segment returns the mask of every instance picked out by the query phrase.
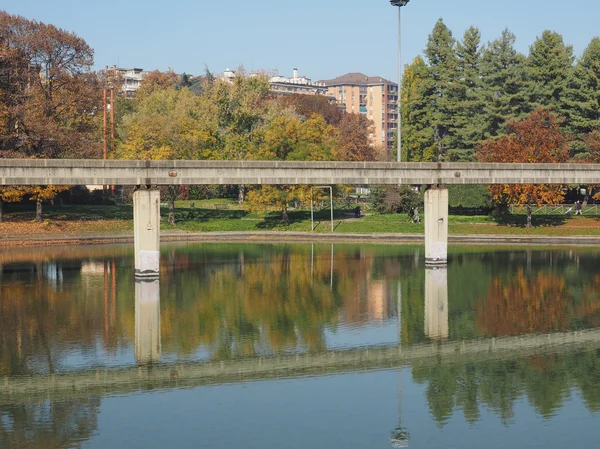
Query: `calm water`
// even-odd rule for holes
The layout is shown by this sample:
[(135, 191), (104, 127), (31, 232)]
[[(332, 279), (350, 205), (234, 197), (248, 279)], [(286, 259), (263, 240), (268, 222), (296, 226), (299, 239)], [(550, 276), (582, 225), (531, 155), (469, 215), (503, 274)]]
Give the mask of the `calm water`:
[(590, 447), (597, 444), (597, 428), (600, 423), (600, 259), (600, 250), (586, 248), (550, 249), (454, 247), (446, 270), (429, 270), (423, 266), (423, 249), (418, 246), (317, 244), (198, 244), (163, 246), (160, 282), (133, 282), (133, 250), (128, 246), (108, 246), (24, 249), (0, 252), (0, 448), (371, 448), (410, 447), (421, 448)]

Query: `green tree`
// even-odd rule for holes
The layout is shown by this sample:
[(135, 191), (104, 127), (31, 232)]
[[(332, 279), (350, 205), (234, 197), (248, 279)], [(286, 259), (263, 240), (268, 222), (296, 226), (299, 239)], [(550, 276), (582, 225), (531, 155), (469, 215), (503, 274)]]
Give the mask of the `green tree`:
[[(435, 160), (435, 150), (434, 131), (430, 121), (429, 106), (426, 94), (429, 84), (427, 65), (423, 59), (418, 55), (411, 64), (405, 67), (403, 75), (401, 98), (402, 132), (402, 147), (403, 151), (402, 160), (416, 162)], [(396, 132), (393, 148), (397, 152), (397, 139), (398, 133)]]
[(531, 83), (529, 90), (529, 101), (535, 106), (551, 107), (554, 111), (562, 116), (566, 116), (565, 94), (573, 66), (574, 59), (572, 46), (565, 45), (562, 36), (558, 33), (546, 30), (536, 40), (530, 48), (530, 52), (527, 61), (529, 79)]
[(506, 28), (500, 37), (487, 45), (483, 52), (481, 70), (484, 93), (484, 114), (485, 122), (482, 127), (483, 138), (492, 138), (503, 135), (505, 127), (508, 121), (521, 118), (531, 109), (526, 96), (527, 81), (526, 58), (514, 48), (516, 37)]
[(566, 93), (566, 99), (567, 107), (565, 111), (568, 117), (569, 129), (577, 140), (574, 150), (578, 153), (585, 151), (585, 147), (581, 144), (581, 137), (590, 133), (596, 129), (600, 129), (600, 38), (596, 37), (590, 43), (577, 63), (568, 82)]
[(452, 105), (454, 126), (451, 141), (451, 149), (448, 155), (450, 160), (457, 161), (469, 161), (474, 159), (475, 146), (484, 139), (484, 117), (483, 84), (481, 74), (482, 52), (480, 31), (474, 27), (470, 27), (465, 33), (463, 39), (456, 44), (456, 53), (457, 57), (455, 81), (452, 88)]
[(448, 147), (451, 142), (451, 133), (453, 128), (452, 103), (452, 86), (456, 76), (456, 66), (457, 62), (455, 46), (455, 40), (450, 29), (445, 24), (440, 18), (428, 38), (425, 54), (429, 62), (428, 71), (428, 85), (424, 96), (429, 106), (429, 118), (433, 131), (438, 160), (446, 159)]

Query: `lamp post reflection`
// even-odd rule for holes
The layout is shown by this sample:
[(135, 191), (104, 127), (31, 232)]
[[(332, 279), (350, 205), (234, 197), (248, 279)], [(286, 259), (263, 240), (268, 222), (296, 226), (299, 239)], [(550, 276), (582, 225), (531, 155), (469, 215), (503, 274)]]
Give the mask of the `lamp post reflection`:
[(138, 363), (143, 364), (155, 362), (160, 360), (161, 356), (160, 315), (160, 296), (159, 279), (152, 280), (138, 280), (135, 284), (135, 357)]
[(436, 340), (446, 339), (449, 335), (448, 314), (447, 270), (445, 267), (425, 268), (425, 306), (424, 308), (425, 334), (429, 339)]

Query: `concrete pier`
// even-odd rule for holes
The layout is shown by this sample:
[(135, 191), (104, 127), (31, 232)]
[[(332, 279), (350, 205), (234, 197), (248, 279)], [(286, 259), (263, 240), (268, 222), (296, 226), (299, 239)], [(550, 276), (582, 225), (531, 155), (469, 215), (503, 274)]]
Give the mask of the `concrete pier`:
[(424, 201), (425, 211), (425, 261), (426, 265), (447, 265), (448, 220), (448, 190), (444, 188), (433, 188), (426, 191)]
[(134, 217), (134, 236), (135, 258), (135, 273), (136, 277), (157, 277), (159, 273), (160, 245), (160, 191), (157, 189), (138, 189), (133, 193)]
[(429, 267), (425, 269), (425, 288), (424, 327), (425, 335), (432, 340), (441, 340), (449, 338), (448, 303), (447, 274), (447, 267)]
[(159, 361), (161, 357), (160, 308), (160, 291), (158, 279), (142, 279), (135, 282), (135, 355), (136, 361), (140, 364), (145, 364)]

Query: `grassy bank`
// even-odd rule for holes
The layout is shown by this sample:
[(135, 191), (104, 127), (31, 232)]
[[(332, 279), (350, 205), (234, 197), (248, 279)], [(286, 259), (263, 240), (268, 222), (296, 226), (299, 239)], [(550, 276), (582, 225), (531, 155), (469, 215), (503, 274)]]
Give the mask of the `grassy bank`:
[[(307, 232), (311, 230), (311, 215), (309, 210), (293, 210), (289, 212), (290, 224), (283, 224), (279, 213), (272, 212), (262, 215), (245, 211), (232, 200), (214, 199), (198, 201), (177, 201), (176, 206), (177, 225), (171, 226), (165, 221), (169, 211), (163, 206), (161, 230), (174, 229), (199, 232), (220, 231), (265, 231), (269, 230)], [(33, 207), (10, 205), (4, 215), (4, 223), (0, 223), (0, 233), (7, 235), (82, 232), (109, 232), (128, 231), (133, 229), (133, 213), (131, 205), (117, 206), (101, 206), (47, 205), (44, 209), (45, 222), (41, 224), (33, 222), (34, 214)], [(487, 216), (473, 216), (451, 215), (449, 219), (449, 233), (455, 235), (476, 234), (569, 236), (574, 235), (591, 236), (600, 235), (600, 219), (596, 217), (567, 217), (563, 215), (543, 215), (533, 217), (534, 228), (525, 228), (525, 214), (513, 214), (499, 221)], [(334, 228), (336, 233), (395, 233), (420, 234), (424, 232), (423, 224), (412, 224), (406, 214), (380, 215), (363, 206), (366, 216), (358, 219), (353, 217), (352, 206), (338, 207), (334, 215)], [(315, 211), (315, 232), (331, 233), (330, 214), (328, 209)]]

